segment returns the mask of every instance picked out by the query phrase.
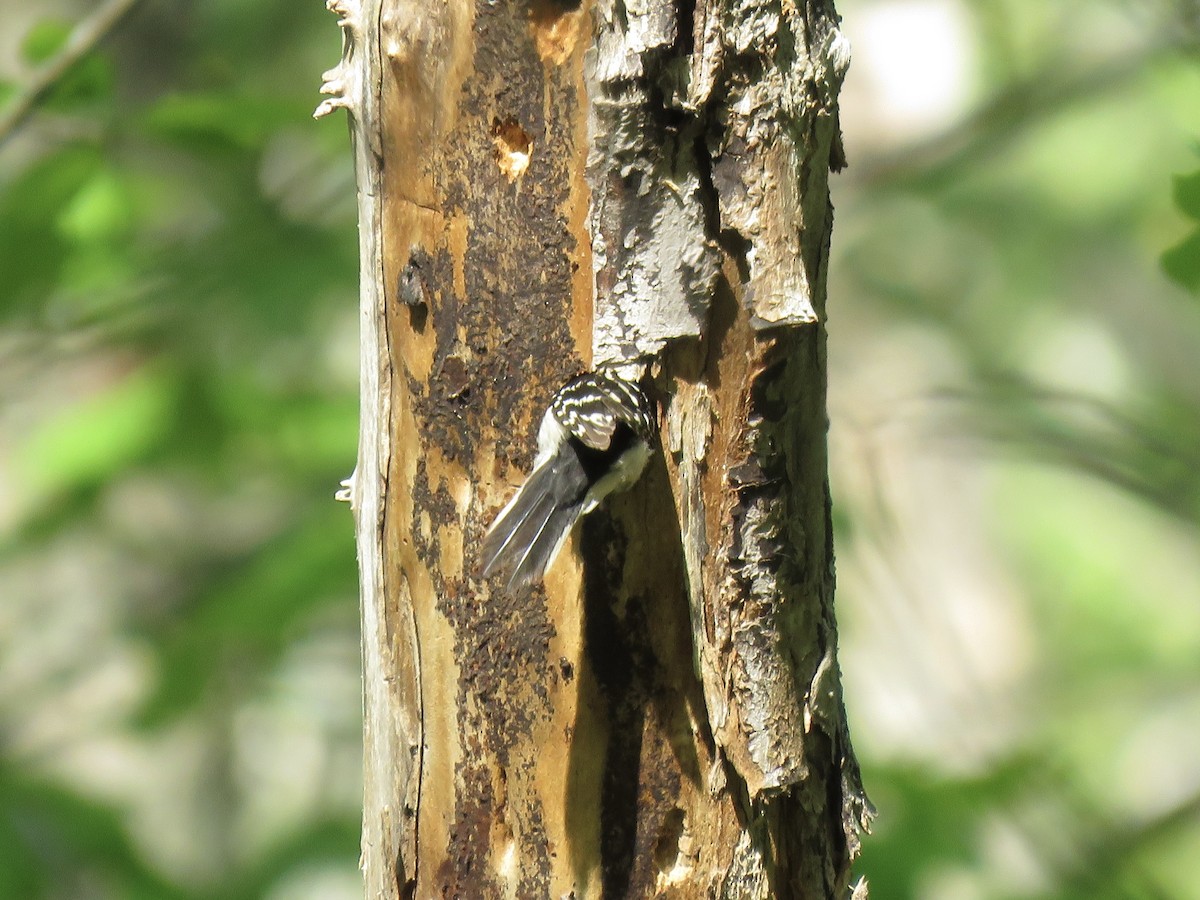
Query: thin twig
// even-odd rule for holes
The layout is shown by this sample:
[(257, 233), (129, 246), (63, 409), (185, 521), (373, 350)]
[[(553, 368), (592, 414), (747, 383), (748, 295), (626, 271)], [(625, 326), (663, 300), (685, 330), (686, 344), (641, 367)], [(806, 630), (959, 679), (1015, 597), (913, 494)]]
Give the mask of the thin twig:
[(140, 0), (109, 0), (77, 24), (60, 52), (36, 72), (30, 82), (24, 86), (0, 116), (0, 147), (19, 129), (37, 105), (65, 75), (75, 65), (98, 44)]

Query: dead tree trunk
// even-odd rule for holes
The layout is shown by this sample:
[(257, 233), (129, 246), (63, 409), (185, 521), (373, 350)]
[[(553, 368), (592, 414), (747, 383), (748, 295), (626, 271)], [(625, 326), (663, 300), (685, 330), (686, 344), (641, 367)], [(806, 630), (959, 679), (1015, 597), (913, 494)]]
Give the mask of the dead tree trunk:
[[(826, 173), (841, 164), (835, 97), (849, 56), (829, 0), (590, 0), (329, 0), (345, 31), (344, 61), (327, 75), (320, 115), (342, 106), (350, 110), (359, 185), (362, 259), (362, 425), (357, 470), (344, 495), (354, 504), (362, 579), (366, 764), (363, 862), (370, 898), (833, 898), (849, 893), (849, 865), (867, 814), (842, 710), (833, 609), (833, 557), (826, 469), (824, 282), (831, 222)], [(475, 552), (484, 528), (530, 467), (537, 423), (551, 393), (571, 375), (603, 360), (650, 368), (662, 411), (661, 453), (637, 487), (589, 517), (542, 585), (513, 594), (477, 578)]]

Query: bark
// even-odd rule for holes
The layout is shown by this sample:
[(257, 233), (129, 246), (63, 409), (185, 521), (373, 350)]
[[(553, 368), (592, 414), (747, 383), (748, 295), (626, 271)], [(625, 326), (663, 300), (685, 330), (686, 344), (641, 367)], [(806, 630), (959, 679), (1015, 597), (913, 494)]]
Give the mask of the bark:
[[(869, 815), (846, 730), (836, 655), (830, 503), (826, 474), (824, 283), (831, 221), (826, 173), (841, 163), (835, 97), (849, 55), (831, 4), (820, 0), (669, 2), (457, 0), (330, 0), (345, 30), (343, 62), (327, 75), (320, 114), (349, 109), (359, 183), (362, 266), (362, 421), (358, 467), (344, 494), (354, 506), (362, 581), (365, 731), (364, 865), (368, 897), (628, 897), (825, 898), (849, 893), (850, 863)], [(650, 369), (662, 411), (662, 451), (637, 487), (589, 517), (541, 586), (512, 595), (476, 577), (474, 551), (487, 524), (530, 467), (537, 422), (551, 393), (572, 374), (602, 360)]]

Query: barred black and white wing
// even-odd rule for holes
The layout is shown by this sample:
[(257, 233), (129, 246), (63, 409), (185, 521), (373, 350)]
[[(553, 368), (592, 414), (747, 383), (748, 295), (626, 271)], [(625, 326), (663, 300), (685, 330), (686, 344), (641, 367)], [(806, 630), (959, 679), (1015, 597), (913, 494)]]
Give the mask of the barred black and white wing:
[(610, 493), (627, 488), (638, 479), (651, 453), (654, 425), (653, 407), (639, 385), (599, 371), (575, 377), (556, 393), (542, 421), (538, 438), (539, 450), (529, 477), (495, 520), (484, 537), (481, 554), (482, 575), (508, 572), (507, 587), (513, 589), (539, 580), (562, 547), (575, 522), (598, 505)]

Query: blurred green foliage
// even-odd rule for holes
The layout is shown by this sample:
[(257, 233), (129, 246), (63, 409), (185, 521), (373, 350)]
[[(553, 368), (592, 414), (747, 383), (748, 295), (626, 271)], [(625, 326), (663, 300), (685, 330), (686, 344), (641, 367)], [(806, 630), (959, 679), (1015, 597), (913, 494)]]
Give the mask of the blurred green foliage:
[(1174, 199), (1179, 210), (1196, 225), (1193, 231), (1179, 243), (1164, 252), (1162, 259), (1163, 266), (1169, 276), (1195, 294), (1200, 294), (1200, 170), (1185, 176), (1177, 176), (1174, 180)]
[[(349, 148), (343, 127), (309, 121), (320, 73), (338, 57), (340, 36), (320, 3), (146, 2), (62, 81), (0, 151), (0, 712), (0, 898), (332, 898), (357, 895), (359, 714), (356, 592), (350, 515), (331, 496), (353, 465), (357, 430), (356, 233)], [(851, 168), (834, 180), (837, 217), (830, 272), (834, 458), (848, 699), (868, 787), (882, 814), (860, 860), (874, 898), (1200, 898), (1200, 554), (1200, 181), (1192, 149), (1200, 134), (1193, 56), (1195, 11), (1188, 2), (944, 3), (924, 5), (963, 16), (973, 42), (968, 105), (940, 126), (891, 142), (872, 125), (847, 131)], [(862, 489), (847, 471), (846, 422), (907, 423), (899, 382), (931, 410), (910, 465), (934, 458), (934, 478), (905, 502), (894, 473), (874, 473), (885, 490)], [(12, 46), (0, 52), (0, 102), (11, 97), (35, 64), (53, 57), (90, 4), (63, 0), (50, 9), (4, 4)], [(928, 518), (959, 515), (960, 476), (983, 498), (954, 530), (979, 535), (1000, 577), (978, 566), (961, 597), (935, 584), (957, 548), (938, 544), (922, 569), (917, 534)], [(997, 588), (1015, 626), (965, 638), (950, 625), (958, 602)], [(899, 683), (920, 700), (903, 736), (879, 724)], [(916, 625), (907, 643), (886, 628), (890, 657), (870, 644), (872, 615)], [(852, 42), (856, 26), (884, 0), (842, 0)], [(1019, 657), (1001, 678), (976, 661), (989, 655)], [(923, 677), (888, 679), (888, 664)], [(868, 577), (877, 556), (888, 577)]]
[[(1200, 126), (1196, 89), (1197, 7), (1191, 3), (910, 3), (906, 6), (961, 11), (977, 54), (965, 109), (913, 140), (846, 141), (851, 167), (834, 182), (836, 212), (830, 292), (834, 497), (844, 508), (837, 547), (849, 711), (868, 786), (880, 811), (876, 836), (865, 840), (862, 862), (874, 898), (1200, 898), (1200, 347), (1199, 177), (1192, 175)], [(887, 2), (841, 0), (850, 36)], [(889, 707), (906, 721), (879, 725)]]
[[(0, 591), (10, 605), (0, 642), (0, 669), (11, 689), (0, 691), (0, 898), (194, 898), (352, 896), (357, 879), (359, 716), (356, 584), (351, 519), (331, 495), (353, 466), (357, 431), (356, 296), (357, 262), (353, 178), (344, 127), (311, 123), (319, 72), (337, 59), (341, 38), (321, 4), (145, 3), (56, 84), (34, 115), (0, 150), (0, 384), (5, 399), (0, 442)], [(54, 56), (92, 5), (64, 3), (47, 12), (8, 3), (3, 17), (20, 35), (9, 84)], [(303, 752), (313, 756), (308, 767), (267, 791), (254, 771)], [(319, 686), (299, 694), (292, 672), (298, 665)], [(101, 673), (109, 668), (126, 687), (114, 692)]]

